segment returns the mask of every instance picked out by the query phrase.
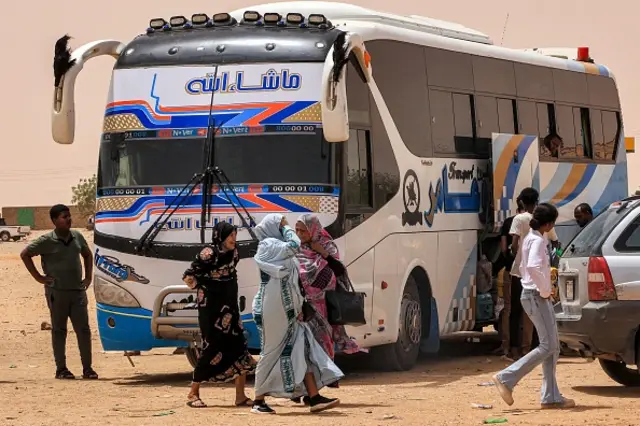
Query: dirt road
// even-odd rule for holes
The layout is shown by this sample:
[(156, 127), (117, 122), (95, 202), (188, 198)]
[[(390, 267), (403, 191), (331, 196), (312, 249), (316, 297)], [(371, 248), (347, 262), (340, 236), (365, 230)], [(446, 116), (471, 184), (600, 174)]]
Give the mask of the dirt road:
[[(233, 392), (231, 387), (203, 386), (202, 397), (211, 407), (199, 411), (184, 406), (191, 370), (184, 355), (171, 355), (171, 351), (157, 351), (133, 358), (134, 368), (121, 353), (102, 353), (98, 336), (94, 335), (95, 367), (102, 379), (96, 382), (78, 380), (73, 382), (55, 380), (49, 332), (40, 330), (41, 322), (49, 320), (41, 286), (33, 281), (23, 267), (18, 255), (25, 243), (0, 243), (0, 356), (0, 425), (177, 425), (283, 425), (303, 422), (307, 426), (336, 424), (363, 425), (476, 425), (489, 418), (506, 418), (510, 425), (630, 425), (638, 423), (637, 400), (640, 390), (623, 388), (610, 381), (600, 369), (597, 362), (591, 363), (578, 359), (562, 359), (558, 369), (559, 381), (566, 396), (576, 399), (579, 405), (576, 409), (563, 412), (539, 410), (537, 405), (542, 372), (538, 369), (522, 382), (515, 393), (516, 405), (507, 408), (499, 399), (494, 388), (478, 385), (489, 380), (492, 374), (506, 365), (497, 358), (484, 355), (486, 344), (447, 343), (439, 357), (422, 360), (412, 371), (401, 373), (378, 373), (350, 366), (346, 370), (348, 375), (339, 389), (326, 391), (327, 395), (340, 397), (343, 403), (339, 409), (319, 415), (312, 415), (304, 408), (285, 401), (272, 400), (277, 416), (259, 416), (250, 414), (247, 408), (232, 408)], [(80, 375), (81, 369), (74, 335), (71, 331), (68, 343), (68, 362), (71, 370)], [(492, 409), (473, 409), (471, 403), (492, 404)], [(93, 327), (95, 331), (95, 309), (92, 309)]]

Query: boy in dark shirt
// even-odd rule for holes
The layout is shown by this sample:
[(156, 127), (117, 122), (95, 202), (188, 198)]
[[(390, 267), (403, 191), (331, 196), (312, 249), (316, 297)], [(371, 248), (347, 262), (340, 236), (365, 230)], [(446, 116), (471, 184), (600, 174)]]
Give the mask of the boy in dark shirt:
[[(53, 231), (43, 235), (28, 245), (21, 253), (21, 257), (27, 269), (36, 281), (44, 285), (47, 302), (51, 315), (53, 352), (57, 368), (55, 378), (60, 379), (76, 379), (67, 367), (65, 350), (67, 333), (67, 321), (70, 319), (77, 337), (83, 368), (83, 379), (95, 379), (99, 377), (92, 368), (91, 335), (88, 317), (88, 302), (86, 290), (91, 283), (93, 264), (92, 253), (86, 241), (80, 232), (71, 229), (71, 215), (68, 207), (60, 204), (52, 207), (50, 211), (50, 217), (55, 227)], [(40, 256), (44, 275), (40, 274), (32, 261), (34, 256)], [(84, 280), (83, 269), (80, 257), (84, 260)]]

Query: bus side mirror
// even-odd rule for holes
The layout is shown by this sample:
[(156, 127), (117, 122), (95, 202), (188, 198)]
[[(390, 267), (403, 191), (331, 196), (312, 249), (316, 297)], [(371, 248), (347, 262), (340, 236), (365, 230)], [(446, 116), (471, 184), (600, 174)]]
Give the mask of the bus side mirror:
[(123, 43), (113, 40), (100, 40), (83, 45), (74, 50), (71, 54), (71, 60), (75, 61), (73, 65), (69, 68), (62, 78), (58, 86), (54, 88), (51, 115), (51, 130), (54, 141), (60, 144), (72, 144), (75, 136), (75, 84), (77, 76), (83, 68), (85, 63), (95, 57), (107, 55), (113, 57), (116, 61), (125, 47)]
[(361, 36), (355, 33), (342, 32), (336, 39), (325, 60), (322, 77), (321, 112), (324, 137), (328, 142), (346, 142), (349, 138), (349, 122), (346, 83), (346, 65), (351, 58), (355, 58), (366, 81), (370, 80), (371, 73), (370, 58), (366, 50)]

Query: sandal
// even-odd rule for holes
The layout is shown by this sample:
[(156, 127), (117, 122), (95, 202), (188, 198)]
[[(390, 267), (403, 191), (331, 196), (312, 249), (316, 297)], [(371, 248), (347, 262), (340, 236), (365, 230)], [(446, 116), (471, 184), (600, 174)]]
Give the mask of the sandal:
[(69, 370), (65, 368), (65, 369), (57, 371), (55, 377), (56, 379), (71, 380), (75, 380), (76, 378)]
[(195, 399), (190, 400), (186, 403), (187, 405), (188, 406), (192, 408), (207, 408), (207, 406), (199, 397), (193, 398)]
[(83, 379), (93, 380), (97, 380), (99, 377), (97, 373), (92, 369), (88, 369), (83, 372)]
[(241, 402), (236, 402), (235, 405), (237, 407), (253, 407), (254, 403), (251, 399), (247, 397), (246, 399), (245, 399)]

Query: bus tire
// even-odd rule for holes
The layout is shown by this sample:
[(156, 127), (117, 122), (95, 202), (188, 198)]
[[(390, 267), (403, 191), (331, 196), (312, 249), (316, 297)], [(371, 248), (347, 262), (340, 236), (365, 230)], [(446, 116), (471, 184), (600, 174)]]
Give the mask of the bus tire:
[(422, 334), (422, 313), (420, 296), (414, 276), (409, 276), (405, 286), (400, 306), (400, 319), (398, 340), (394, 343), (372, 348), (371, 352), (374, 365), (379, 369), (390, 371), (404, 371), (409, 370), (415, 366), (419, 353)]
[(190, 346), (192, 347), (185, 348), (185, 354), (192, 368), (196, 367), (200, 351), (197, 347)]

